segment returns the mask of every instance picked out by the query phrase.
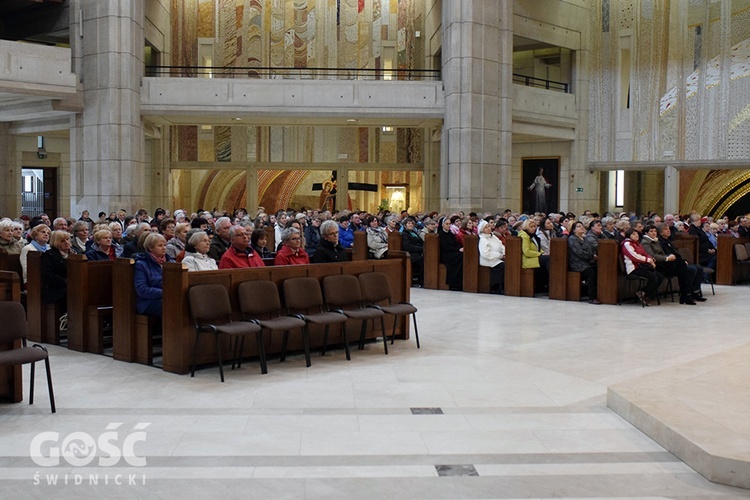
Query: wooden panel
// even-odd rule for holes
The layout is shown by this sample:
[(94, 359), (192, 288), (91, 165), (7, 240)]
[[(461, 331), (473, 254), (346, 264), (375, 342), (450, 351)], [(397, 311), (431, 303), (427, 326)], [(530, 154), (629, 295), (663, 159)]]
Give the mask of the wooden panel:
[(571, 301), (580, 301), (581, 295), (581, 273), (569, 271), (566, 277), (566, 300)]
[(550, 280), (549, 287), (549, 299), (556, 300), (568, 300), (567, 295), (568, 256), (568, 243), (567, 238), (552, 238), (550, 241), (550, 267), (549, 276)]
[(84, 255), (70, 255), (67, 260), (68, 285), (68, 348), (74, 350), (101, 354), (103, 350), (103, 319), (112, 315), (113, 261), (99, 261), (89, 262)]
[(600, 240), (598, 244), (598, 249), (597, 253), (598, 257), (597, 263), (598, 267), (597, 273), (597, 290), (598, 300), (604, 304), (618, 304), (618, 274), (619, 270), (618, 259), (618, 245), (616, 241), (612, 240)]
[(0, 254), (0, 270), (15, 272), (19, 277), (19, 279), (22, 279), (22, 268), (20, 262), (20, 255), (16, 254), (10, 255)]
[(428, 289), (438, 289), (439, 285), (439, 272), (438, 268), (440, 260), (440, 255), (439, 238), (437, 234), (426, 234), (424, 244), (424, 287)]
[(366, 231), (354, 231), (354, 241), (352, 251), (352, 261), (360, 261), (368, 259), (368, 251), (367, 238)]
[(479, 253), (478, 248), (479, 236), (473, 235), (465, 235), (464, 240), (463, 265), (463, 292), (478, 293)]
[(121, 361), (134, 362), (136, 358), (135, 309), (136, 299), (133, 276), (134, 263), (132, 259), (119, 258), (114, 261), (113, 274), (113, 358)]
[[(41, 270), (41, 252), (29, 252), (27, 258), (27, 301), (28, 339), (32, 341), (60, 345), (59, 319), (61, 312), (55, 305), (43, 304), (41, 298), (42, 283)], [(70, 300), (70, 293), (67, 298)]]
[(402, 237), (401, 233), (397, 232), (393, 232), (388, 234), (388, 251), (402, 251)]
[(734, 249), (734, 244), (743, 244), (750, 241), (748, 238), (736, 238), (730, 235), (721, 234), (717, 235), (717, 239), (715, 283), (721, 285), (733, 285), (741, 279), (741, 270), (737, 264)]
[[(0, 367), (0, 401), (19, 402), (23, 400), (22, 381), (22, 365), (4, 366)], [(9, 301), (20, 302), (20, 285), (21, 279), (16, 271), (0, 271), (0, 301)], [(20, 339), (13, 342), (4, 344), (0, 344), (0, 352), (22, 347)]]
[(509, 296), (521, 296), (521, 280), (522, 258), (521, 238), (510, 236), (506, 240), (505, 249), (506, 247), (505, 260), (506, 264), (505, 275), (505, 294)]

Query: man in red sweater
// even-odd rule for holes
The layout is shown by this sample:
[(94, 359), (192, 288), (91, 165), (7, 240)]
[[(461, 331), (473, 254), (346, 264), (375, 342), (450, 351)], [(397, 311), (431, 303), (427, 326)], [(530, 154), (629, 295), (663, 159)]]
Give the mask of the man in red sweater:
[(260, 255), (249, 247), (249, 237), (244, 227), (236, 225), (231, 227), (229, 231), (230, 245), (223, 255), (218, 265), (219, 269), (245, 268), (252, 267), (261, 267), (265, 266)]

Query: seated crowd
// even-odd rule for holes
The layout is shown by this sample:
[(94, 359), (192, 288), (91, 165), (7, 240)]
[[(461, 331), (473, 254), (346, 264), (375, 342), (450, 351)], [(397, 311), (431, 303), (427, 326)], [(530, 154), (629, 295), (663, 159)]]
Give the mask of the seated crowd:
[[(42, 252), (43, 299), (45, 303), (59, 302), (64, 307), (66, 296), (65, 260), (70, 253), (83, 254), (91, 261), (130, 257), (135, 260), (135, 284), (138, 298), (137, 311), (142, 314), (161, 316), (161, 267), (166, 262), (183, 262), (190, 271), (258, 267), (273, 259), (274, 266), (347, 261), (357, 230), (366, 232), (369, 258), (387, 258), (390, 235), (397, 231), (401, 236), (401, 249), (409, 253), (412, 264), (414, 285), (423, 286), (424, 242), (427, 234), (437, 234), (440, 248), (440, 262), (446, 266), (446, 284), (450, 290), (461, 290), (463, 285), (463, 252), (467, 234), (478, 235), (479, 265), (489, 268), (490, 292), (504, 294), (505, 248), (508, 236), (521, 237), (522, 268), (534, 270), (536, 291), (544, 292), (549, 282), (550, 242), (551, 238), (568, 237), (569, 271), (580, 272), (588, 288), (589, 302), (597, 304), (597, 244), (600, 239), (616, 240), (620, 246), (626, 272), (644, 279), (646, 284), (637, 294), (645, 306), (654, 302), (660, 283), (667, 277), (678, 277), (681, 303), (691, 305), (703, 300), (699, 286), (707, 278), (703, 268), (716, 269), (717, 234), (750, 237), (750, 217), (712, 219), (695, 213), (682, 216), (649, 214), (643, 218), (630, 213), (600, 215), (587, 211), (579, 217), (571, 213), (519, 214), (507, 210), (502, 213), (419, 213), (411, 215), (405, 210), (399, 214), (350, 211), (335, 212), (303, 209), (269, 214), (261, 207), (254, 218), (241, 208), (232, 213), (200, 211), (190, 214), (183, 210), (168, 211), (160, 208), (150, 217), (147, 210), (141, 209), (131, 216), (124, 210), (100, 215), (94, 222), (85, 210), (78, 220), (60, 217), (52, 221), (44, 214), (34, 218), (0, 219), (0, 254), (19, 254), (25, 284), (28, 252)], [(680, 231), (698, 237), (698, 265), (685, 262), (671, 241)], [(277, 248), (268, 248), (268, 227), (273, 229)]]

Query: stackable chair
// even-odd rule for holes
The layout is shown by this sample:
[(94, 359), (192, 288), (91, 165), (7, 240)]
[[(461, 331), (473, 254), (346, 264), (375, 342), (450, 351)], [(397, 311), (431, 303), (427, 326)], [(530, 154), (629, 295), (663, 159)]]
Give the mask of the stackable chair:
[(746, 249), (746, 246), (742, 244), (735, 244), (734, 246), (736, 261), (736, 263), (739, 267), (741, 271), (740, 276), (740, 281), (744, 282), (747, 281), (750, 276), (750, 258)]
[[(271, 281), (245, 281), (239, 285), (238, 292), (240, 309), (244, 319), (249, 320), (255, 319), (262, 329), (268, 330), (272, 335), (274, 331), (283, 331), (282, 348), (280, 361), (284, 362), (286, 355), (289, 330), (300, 329), (303, 341), (307, 368), (311, 366), (309, 344), (305, 321), (298, 316), (282, 316), (282, 307), (276, 283)], [(261, 319), (267, 317), (269, 319)]]
[(309, 332), (309, 325), (321, 325), (325, 326), (323, 346), (321, 355), (325, 354), (327, 346), (330, 325), (340, 325), (342, 338), (346, 354), (346, 359), (351, 360), (345, 325), (347, 318), (344, 314), (337, 312), (329, 312), (325, 310), (323, 297), (319, 281), (313, 277), (287, 278), (283, 283), (283, 288), (285, 304), (289, 312), (296, 312), (294, 315), (305, 322), (306, 338)]
[[(417, 348), (420, 348), (418, 330), (416, 316), (417, 308), (410, 303), (406, 302), (392, 303), (392, 293), (388, 277), (385, 273), (377, 272), (363, 273), (358, 276), (364, 301), (381, 310), (386, 313), (394, 316), (394, 320), (391, 343), (394, 343), (396, 327), (399, 316), (404, 316), (405, 326), (408, 322), (408, 316), (411, 315), (413, 319), (415, 336)], [(388, 302), (384, 305), (379, 304), (383, 302)]]
[(0, 329), (0, 343), (12, 343), (19, 339), (22, 339), (22, 347), (0, 352), (0, 366), (11, 366), (27, 364), (31, 363), (30, 374), (30, 383), (29, 404), (34, 404), (35, 371), (36, 362), (43, 360), (45, 364), (50, 402), (51, 412), (55, 414), (56, 410), (50, 367), (48, 351), (41, 345), (35, 344), (31, 347), (27, 347), (27, 322), (24, 308), (19, 302), (3, 301), (0, 304), (0, 317), (3, 321), (3, 325)]
[(227, 289), (222, 285), (217, 284), (193, 285), (189, 290), (189, 299), (190, 309), (196, 331), (196, 338), (193, 352), (191, 378), (195, 373), (195, 367), (199, 338), (202, 333), (212, 333), (216, 339), (217, 356), (219, 365), (221, 382), (224, 382), (224, 377), (222, 357), (222, 337), (229, 337), (231, 348), (233, 339), (234, 341), (232, 370), (236, 364), (240, 367), (240, 360), (245, 337), (255, 334), (257, 342), (262, 374), (267, 373), (264, 348), (262, 338), (262, 330), (258, 322), (233, 322), (231, 316), (231, 305)]
[(360, 287), (360, 283), (356, 276), (349, 275), (326, 276), (323, 280), (323, 288), (326, 303), (330, 309), (343, 314), (350, 319), (362, 321), (359, 345), (361, 351), (364, 347), (364, 341), (366, 333), (367, 321), (379, 319), (383, 336), (385, 354), (388, 355), (387, 336), (385, 329), (384, 319), (385, 313), (380, 309), (363, 305), (363, 299)]

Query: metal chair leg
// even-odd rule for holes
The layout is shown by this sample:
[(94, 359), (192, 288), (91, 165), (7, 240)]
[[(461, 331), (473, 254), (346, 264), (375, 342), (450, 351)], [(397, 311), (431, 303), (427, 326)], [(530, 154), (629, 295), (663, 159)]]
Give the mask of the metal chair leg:
[(220, 377), (222, 384), (224, 381), (224, 377), (222, 357), (221, 350), (222, 352), (221, 334), (216, 334), (217, 357), (219, 365), (220, 373)]
[(50, 366), (49, 358), (45, 358), (45, 365), (47, 377), (49, 395), (50, 399), (51, 411), (52, 413), (56, 413), (56, 409), (53, 389)]
[(35, 368), (36, 362), (32, 362), (31, 364), (30, 371), (30, 388), (29, 405), (33, 404), (34, 399), (35, 379)]
[(286, 357), (288, 341), (288, 331), (283, 331), (282, 343), (280, 359), (280, 362), (284, 362)]
[(306, 364), (307, 368), (311, 366), (310, 350), (308, 336), (306, 327), (302, 327), (301, 332), (303, 343), (305, 354)]
[(323, 346), (321, 352), (321, 356), (324, 356), (326, 352), (328, 339), (329, 329), (329, 325), (327, 324), (326, 323), (325, 328), (323, 342)]
[(259, 360), (261, 368), (261, 374), (267, 374), (267, 368), (265, 352), (262, 333), (262, 329), (256, 335), (258, 346), (258, 350)]
[(385, 329), (384, 316), (381, 316), (380, 319), (381, 325), (381, 329), (383, 336), (384, 348), (386, 356), (388, 353), (387, 334)]
[[(415, 313), (413, 313), (412, 316), (414, 325), (416, 342), (418, 350), (420, 348), (420, 344), (418, 332), (417, 322)], [(408, 321), (408, 318), (406, 318), (406, 321)]]
[[(346, 332), (346, 324), (347, 323), (343, 322), (341, 323), (341, 327), (342, 339), (344, 344), (346, 356), (346, 359), (350, 361), (351, 360), (350, 353), (349, 345)], [(327, 330), (328, 326), (326, 326)]]

